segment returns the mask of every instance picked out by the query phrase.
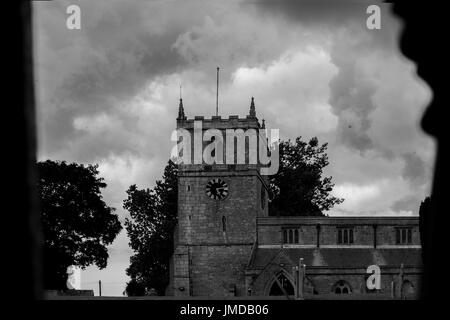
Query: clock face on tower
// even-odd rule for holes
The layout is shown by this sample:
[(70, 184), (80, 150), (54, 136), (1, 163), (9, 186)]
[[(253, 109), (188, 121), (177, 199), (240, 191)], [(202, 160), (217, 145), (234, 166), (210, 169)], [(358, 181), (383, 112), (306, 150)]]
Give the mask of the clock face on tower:
[(208, 182), (206, 186), (206, 194), (211, 198), (217, 200), (221, 200), (225, 198), (228, 194), (228, 187), (226, 183), (222, 180), (217, 178), (218, 179), (213, 179)]

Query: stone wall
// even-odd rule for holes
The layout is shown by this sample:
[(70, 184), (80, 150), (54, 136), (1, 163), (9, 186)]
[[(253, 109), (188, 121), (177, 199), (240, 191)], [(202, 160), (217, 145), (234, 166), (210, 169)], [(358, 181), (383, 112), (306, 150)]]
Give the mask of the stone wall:
[(299, 230), (299, 245), (317, 247), (317, 234), (320, 233), (320, 241), (319, 245), (323, 247), (338, 245), (338, 228), (345, 227), (351, 227), (353, 230), (354, 240), (352, 246), (368, 247), (372, 247), (376, 244), (377, 247), (390, 246), (396, 246), (396, 229), (403, 227), (411, 228), (412, 232), (412, 242), (407, 245), (420, 246), (420, 236), (418, 222), (418, 217), (401, 218), (397, 217), (363, 218), (325, 217), (320, 218), (314, 217), (260, 217), (258, 220), (258, 244), (262, 246), (273, 245), (281, 245), (283, 241), (282, 229), (287, 228), (294, 228)]
[[(219, 171), (207, 172), (183, 172), (179, 179), (177, 246), (174, 256), (174, 294), (180, 296), (190, 295), (197, 296), (214, 296), (218, 297), (240, 295), (245, 295), (245, 269), (251, 255), (251, 250), (256, 240), (256, 216), (262, 216), (267, 210), (267, 203), (262, 209), (261, 200), (261, 188), (263, 184), (263, 180), (255, 171), (243, 170), (223, 172)], [(205, 187), (209, 180), (214, 178), (221, 178), (228, 186), (230, 192), (224, 200), (214, 200), (207, 196)], [(225, 216), (225, 227), (222, 221)]]
[[(223, 176), (212, 173), (211, 175), (205, 174), (201, 176), (197, 175), (182, 177), (179, 183), (179, 190), (185, 190), (179, 193), (178, 242), (181, 244), (192, 244), (196, 245), (215, 244), (253, 243), (255, 241), (256, 227), (256, 217), (260, 212), (258, 205), (258, 194), (257, 190), (260, 183), (259, 179), (253, 175), (241, 174), (232, 175), (228, 174)], [(205, 187), (209, 180), (218, 177), (227, 183), (229, 189), (229, 193), (226, 199), (220, 201), (212, 199), (207, 196)], [(225, 231), (223, 231), (223, 216), (226, 220)]]
[(245, 281), (245, 268), (248, 262), (252, 247), (251, 245), (231, 245), (227, 246), (192, 246), (192, 263), (191, 267), (192, 283), (192, 296), (215, 296), (222, 297), (241, 296), (245, 295), (246, 290)]

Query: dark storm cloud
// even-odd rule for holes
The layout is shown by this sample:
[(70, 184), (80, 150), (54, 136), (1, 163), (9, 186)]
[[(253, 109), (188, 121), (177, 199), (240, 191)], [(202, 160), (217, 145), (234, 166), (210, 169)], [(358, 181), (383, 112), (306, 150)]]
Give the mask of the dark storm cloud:
[(79, 101), (81, 106), (86, 102), (88, 106), (85, 111), (98, 111), (95, 109), (105, 107), (97, 99), (104, 96), (112, 96), (119, 99), (127, 98), (134, 95), (149, 81), (162, 74), (169, 74), (184, 63), (176, 51), (171, 49), (172, 44), (176, 41), (178, 34), (176, 30), (164, 35), (146, 35), (143, 29), (140, 34), (132, 34), (133, 39), (118, 39), (116, 47), (104, 53), (81, 70), (75, 73), (64, 83), (62, 95), (67, 99)]
[(360, 23), (365, 21), (364, 13), (368, 5), (360, 2), (352, 1), (314, 0), (279, 0), (275, 1), (269, 0), (260, 0), (253, 3), (258, 7), (266, 14), (281, 15), (296, 22), (299, 22), (304, 25), (315, 25), (320, 24), (323, 28), (334, 26), (338, 26), (346, 24), (350, 20), (354, 21), (355, 16), (361, 19)]
[(414, 213), (414, 214), (418, 214), (420, 206), (421, 201), (425, 200), (417, 195), (411, 195), (403, 198), (395, 202), (394, 203), (391, 207), (391, 209), (397, 212), (402, 211), (410, 211)]
[[(129, 152), (133, 150), (125, 135), (120, 139), (102, 139), (108, 132), (96, 136), (90, 133), (89, 139), (85, 137), (88, 133), (76, 129), (73, 124), (78, 117), (91, 117), (102, 114), (120, 116), (119, 126), (131, 129), (139, 116), (129, 113), (124, 102), (133, 97), (154, 79), (162, 75), (169, 74), (182, 68), (185, 64), (177, 52), (172, 47), (184, 29), (182, 25), (176, 21), (161, 32), (148, 25), (148, 19), (158, 19), (158, 17), (141, 14), (142, 6), (137, 4), (129, 6), (118, 2), (95, 4), (85, 3), (81, 4), (84, 21), (82, 41), (76, 42), (77, 38), (66, 30), (61, 31), (62, 36), (57, 38), (71, 37), (74, 41), (53, 41), (59, 45), (64, 42), (68, 50), (83, 55), (81, 64), (72, 63), (70, 56), (56, 55), (58, 59), (64, 60), (68, 64), (73, 64), (73, 68), (54, 89), (53, 96), (42, 105), (52, 104), (52, 111), (45, 114), (45, 123), (46, 153), (56, 152), (70, 141), (83, 138), (89, 145), (77, 154), (78, 161), (87, 161), (102, 157), (112, 153)], [(55, 11), (61, 15), (64, 15), (64, 7)], [(55, 12), (53, 12), (49, 19), (57, 19)], [(48, 42), (52, 45), (53, 37)], [(92, 148), (96, 148), (96, 152), (92, 152)], [(53, 36), (56, 32), (52, 30)]]
[(333, 107), (333, 113), (338, 116), (338, 138), (340, 142), (350, 148), (363, 152), (374, 148), (374, 144), (368, 133), (371, 125), (370, 115), (376, 107), (373, 102), (373, 96), (377, 90), (376, 85), (361, 72), (358, 62), (375, 51), (396, 49), (395, 35), (392, 31), (392, 19), (389, 15), (389, 7), (380, 3), (382, 22), (382, 29), (374, 31), (366, 29), (366, 20), (368, 16), (366, 12), (367, 7), (374, 3), (349, 1), (299, 1), (283, 0), (281, 1), (260, 1), (255, 4), (266, 14), (281, 15), (301, 26), (323, 30), (330, 33), (332, 38), (332, 44), (330, 48), (331, 61), (338, 69), (336, 76), (329, 82), (330, 92), (329, 104)]
[(363, 152), (373, 148), (373, 143), (368, 133), (371, 123), (369, 119), (369, 115), (375, 108), (372, 99), (376, 89), (375, 85), (358, 73), (354, 55), (345, 53), (349, 50), (353, 51), (351, 45), (344, 45), (341, 41), (333, 48), (331, 57), (333, 62), (338, 68), (338, 74), (329, 82), (330, 92), (329, 102), (339, 119), (338, 128), (338, 135), (342, 143), (347, 146)]
[[(182, 64), (178, 55), (169, 47), (176, 39), (177, 33), (167, 37), (136, 35), (137, 45), (118, 44), (117, 48), (90, 62), (80, 70), (70, 76), (63, 84), (55, 98), (66, 106), (57, 109), (53, 115), (54, 119), (49, 122), (49, 130), (56, 130), (51, 136), (61, 138), (58, 133), (63, 126), (65, 135), (74, 138), (85, 133), (76, 131), (72, 124), (75, 117), (95, 115), (103, 112), (109, 114), (117, 112), (121, 113), (121, 122), (123, 126), (132, 126), (137, 119), (135, 115), (129, 114), (123, 105), (118, 111), (117, 102), (125, 101), (134, 96), (147, 84), (160, 75), (170, 73)], [(102, 157), (104, 153), (130, 149), (126, 139), (115, 143), (97, 144), (104, 152), (97, 151), (97, 156)]]
[(427, 181), (426, 168), (426, 164), (417, 154), (412, 152), (413, 153), (406, 153), (402, 155), (405, 164), (402, 173), (403, 177), (407, 180), (412, 184), (416, 186), (420, 186)]

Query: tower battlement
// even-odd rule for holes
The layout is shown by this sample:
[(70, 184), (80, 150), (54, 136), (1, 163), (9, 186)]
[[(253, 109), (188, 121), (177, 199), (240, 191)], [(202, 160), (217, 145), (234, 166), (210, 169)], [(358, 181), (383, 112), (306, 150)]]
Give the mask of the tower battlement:
[(264, 128), (264, 125), (261, 125), (256, 115), (254, 100), (252, 96), (249, 113), (246, 117), (241, 118), (237, 115), (231, 115), (227, 118), (223, 118), (220, 116), (213, 116), (210, 118), (206, 118), (203, 116), (196, 116), (193, 118), (188, 119), (185, 115), (184, 111), (183, 102), (181, 98), (180, 100), (179, 111), (177, 119), (177, 129), (181, 128), (189, 130), (194, 128), (194, 122), (198, 121), (202, 121), (202, 128), (206, 130), (209, 129), (250, 129), (248, 128), (259, 129)]
[(189, 130), (194, 128), (194, 121), (202, 121), (202, 129), (231, 129), (229, 128), (238, 129), (247, 129), (252, 128), (257, 129), (261, 129), (262, 127), (257, 118), (255, 117), (248, 116), (244, 118), (240, 118), (236, 115), (231, 115), (227, 118), (223, 118), (220, 116), (212, 116), (212, 118), (205, 118), (202, 116), (196, 116), (190, 119), (177, 119), (177, 129), (181, 128)]

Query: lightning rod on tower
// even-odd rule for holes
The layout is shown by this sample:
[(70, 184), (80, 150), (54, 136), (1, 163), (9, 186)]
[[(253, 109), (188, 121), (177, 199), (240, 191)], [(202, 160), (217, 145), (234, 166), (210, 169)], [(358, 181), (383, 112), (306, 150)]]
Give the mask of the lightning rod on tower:
[(216, 116), (218, 116), (218, 96), (219, 80), (219, 67), (217, 67), (217, 81), (216, 96)]

